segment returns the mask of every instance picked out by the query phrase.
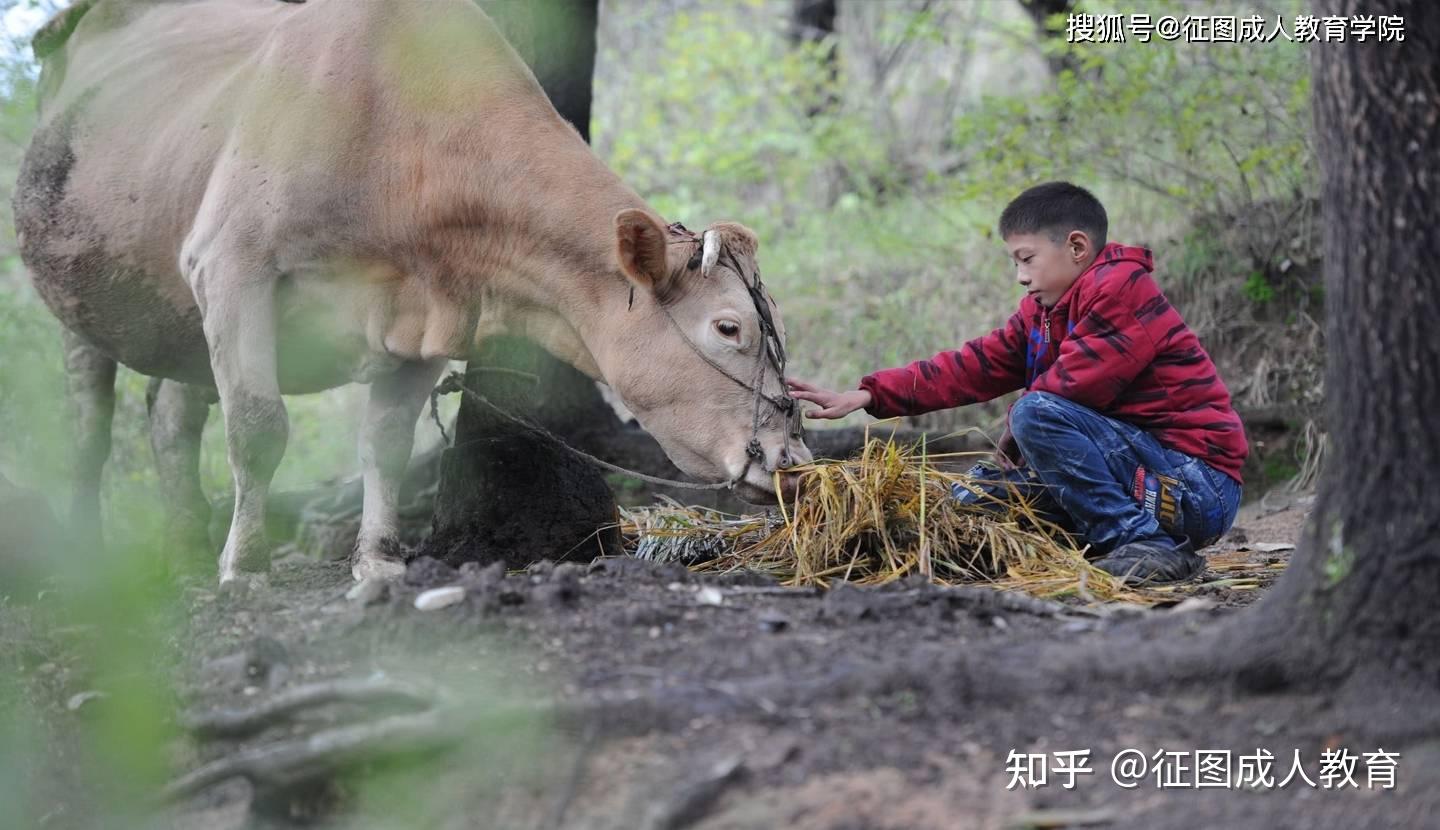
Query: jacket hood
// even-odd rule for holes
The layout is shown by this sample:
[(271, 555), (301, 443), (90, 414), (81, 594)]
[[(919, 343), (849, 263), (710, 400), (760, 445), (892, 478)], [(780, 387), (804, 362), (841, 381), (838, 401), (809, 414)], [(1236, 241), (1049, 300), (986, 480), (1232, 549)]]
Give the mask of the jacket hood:
[(1148, 248), (1110, 243), (1105, 246), (1087, 271), (1093, 271), (1106, 264), (1124, 262), (1133, 262), (1139, 264), (1147, 270), (1153, 272), (1154, 268), (1153, 256)]
[(1128, 262), (1138, 265), (1148, 272), (1153, 272), (1154, 264), (1152, 252), (1148, 248), (1124, 245), (1111, 242), (1104, 246), (1086, 271), (1081, 274), (1050, 310), (1063, 306), (1069, 303), (1078, 287), (1102, 268)]

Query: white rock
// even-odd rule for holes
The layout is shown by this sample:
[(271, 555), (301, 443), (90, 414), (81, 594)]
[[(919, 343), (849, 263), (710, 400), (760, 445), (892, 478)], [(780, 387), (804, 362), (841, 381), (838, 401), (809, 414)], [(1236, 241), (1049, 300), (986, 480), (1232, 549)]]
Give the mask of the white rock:
[(66, 706), (69, 711), (76, 711), (89, 702), (93, 700), (102, 699), (108, 696), (105, 692), (90, 690), (86, 690), (69, 697)]
[(414, 606), (417, 610), (426, 611), (440, 609), (457, 603), (463, 600), (465, 596), (465, 589), (460, 586), (449, 586), (427, 590), (418, 595), (414, 601)]
[(1218, 603), (1208, 598), (1202, 597), (1188, 597), (1177, 604), (1170, 609), (1170, 613), (1175, 614), (1205, 611), (1218, 607)]
[(1296, 549), (1295, 545), (1287, 543), (1256, 543), (1251, 546), (1257, 551), (1267, 553), (1271, 553)]
[(696, 601), (701, 605), (719, 606), (723, 604), (724, 598), (720, 590), (712, 586), (705, 586), (698, 589), (696, 593)]

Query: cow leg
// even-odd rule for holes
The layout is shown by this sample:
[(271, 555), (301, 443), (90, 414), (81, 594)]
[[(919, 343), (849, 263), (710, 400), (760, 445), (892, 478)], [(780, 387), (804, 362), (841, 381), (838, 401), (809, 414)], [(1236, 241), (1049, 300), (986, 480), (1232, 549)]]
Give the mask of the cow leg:
[(221, 585), (237, 578), (241, 572), (268, 572), (270, 555), (265, 526), (265, 501), (275, 471), (283, 455), (288, 437), (288, 417), (278, 384), (275, 294), (276, 275), (265, 265), (263, 257), (252, 257), (221, 244), (212, 242), (201, 255), (185, 258), (190, 264), (187, 276), (203, 316), (204, 330), (226, 430), (228, 457), (235, 488), (233, 517), (218, 567)]
[(171, 554), (179, 557), (196, 550), (209, 550), (209, 527), (211, 508), (202, 491), (199, 473), (201, 436), (216, 393), (208, 389), (167, 379), (153, 378), (147, 390), (147, 411), (149, 416), (151, 444), (167, 509), (165, 544)]
[(115, 400), (114, 384), (118, 364), (79, 335), (62, 328), (67, 391), (74, 435), (71, 518), (81, 545), (94, 549), (101, 548), (100, 486), (103, 469), (111, 449), (111, 432)]
[(361, 526), (352, 563), (352, 575), (357, 581), (369, 578), (396, 578), (404, 573), (403, 554), (397, 536), (397, 508), (400, 485), (411, 455), (416, 421), (430, 392), (447, 363), (445, 358), (405, 363), (399, 369), (371, 382), (360, 442), (364, 492)]

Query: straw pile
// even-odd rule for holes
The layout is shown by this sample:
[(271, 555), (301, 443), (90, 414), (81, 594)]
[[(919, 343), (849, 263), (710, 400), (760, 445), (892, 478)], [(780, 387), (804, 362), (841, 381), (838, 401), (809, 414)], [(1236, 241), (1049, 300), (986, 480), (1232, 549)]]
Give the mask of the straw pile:
[(788, 586), (829, 585), (834, 579), (873, 585), (920, 573), (941, 584), (982, 582), (1047, 598), (1073, 596), (1088, 602), (1120, 599), (1148, 603), (1159, 599), (1152, 590), (1135, 590), (1090, 565), (1072, 538), (1037, 515), (1031, 505), (1013, 490), (1002, 498), (983, 496), (980, 504), (961, 504), (950, 497), (953, 482), (976, 488), (957, 460), (977, 453), (927, 455), (922, 445), (904, 446), (890, 440), (868, 439), (860, 457), (845, 461), (821, 461), (803, 467), (799, 499), (765, 516), (732, 516), (705, 508), (683, 507), (672, 501), (650, 508), (622, 510), (621, 530), (640, 558), (677, 562), (699, 571), (722, 572), (743, 569), (768, 573)]

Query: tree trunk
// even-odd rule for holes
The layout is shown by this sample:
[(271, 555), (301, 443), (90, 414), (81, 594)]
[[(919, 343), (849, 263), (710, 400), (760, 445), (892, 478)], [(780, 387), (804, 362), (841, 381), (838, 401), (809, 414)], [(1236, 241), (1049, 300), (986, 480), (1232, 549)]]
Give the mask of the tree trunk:
[(1044, 56), (1051, 73), (1057, 77), (1064, 71), (1068, 70), (1078, 73), (1079, 67), (1074, 57), (1067, 53), (1056, 54), (1047, 48), (1048, 42), (1058, 35), (1048, 25), (1048, 19), (1057, 14), (1068, 14), (1074, 11), (1074, 0), (1021, 0), (1021, 4), (1035, 25)]
[(834, 35), (837, 11), (836, 0), (791, 0), (791, 10), (788, 35), (792, 42), (818, 42)]
[(1366, 668), (1384, 674), (1418, 671), (1432, 689), (1440, 675), (1440, 471), (1440, 439), (1435, 418), (1440, 409), (1440, 345), (1429, 329), (1440, 316), (1440, 297), (1433, 271), (1440, 258), (1440, 165), (1440, 16), (1428, 13), (1419, 2), (1393, 2), (1383, 9), (1367, 9), (1355, 0), (1331, 3), (1338, 15), (1384, 12), (1404, 15), (1404, 42), (1318, 43), (1311, 46), (1314, 117), (1323, 176), (1328, 363), (1325, 401), (1333, 451), (1299, 550), (1275, 591), (1238, 625), (1236, 648), (1256, 642), (1249, 685), (1263, 688)]
[[(582, 559), (621, 553), (616, 505), (608, 483), (598, 468), (559, 447), (554, 441), (467, 398), (457, 420), (455, 445), (442, 455), (432, 534), (422, 552), (456, 565), (466, 561), (504, 561), (508, 567), (518, 567), (539, 559)], [(519, 337), (489, 339), (476, 354), (467, 375), (486, 398), (498, 406), (547, 429), (575, 426), (573, 419), (586, 411), (563, 396), (579, 372), (547, 356)], [(529, 375), (491, 372), (482, 367), (498, 365), (519, 366)]]
[[(432, 535), (424, 551), (454, 561), (503, 559), (513, 566), (536, 559), (618, 552), (618, 534), (598, 530), (617, 521), (612, 493), (599, 470), (561, 450), (548, 440), (508, 422), (466, 398), (457, 418), (455, 446), (442, 455)], [(468, 364), (465, 384), (506, 409), (574, 442), (581, 433), (616, 432), (623, 426), (590, 379), (526, 339), (507, 338), (482, 344)], [(599, 0), (480, 0), (483, 7), (533, 71), (559, 113), (588, 141)], [(529, 381), (503, 371), (528, 373)]]
[(828, 83), (814, 100), (806, 103), (807, 114), (812, 117), (831, 110), (839, 103), (837, 84), (838, 78), (838, 51), (835, 38), (837, 9), (836, 0), (792, 0), (787, 37), (792, 44), (819, 44), (823, 50), (821, 57), (827, 70)]

